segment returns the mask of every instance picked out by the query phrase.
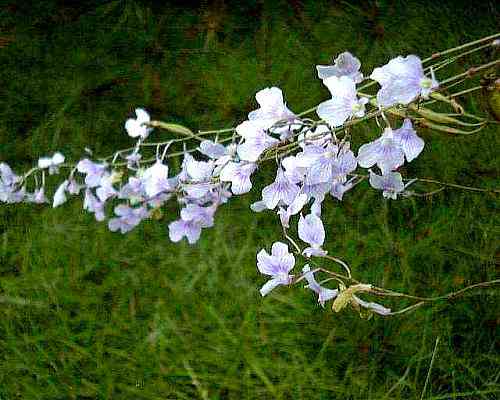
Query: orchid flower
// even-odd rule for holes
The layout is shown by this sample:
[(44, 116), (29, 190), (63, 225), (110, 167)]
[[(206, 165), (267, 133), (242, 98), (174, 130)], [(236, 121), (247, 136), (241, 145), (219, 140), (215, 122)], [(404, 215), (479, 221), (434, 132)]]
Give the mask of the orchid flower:
[(345, 76), (349, 77), (356, 83), (360, 83), (363, 79), (363, 74), (359, 71), (361, 64), (358, 58), (354, 57), (351, 53), (346, 51), (337, 56), (334, 61), (334, 65), (317, 65), (316, 67), (319, 78), (323, 80), (333, 76), (339, 77)]
[(277, 286), (290, 284), (293, 278), (289, 273), (293, 268), (295, 264), (295, 257), (288, 250), (288, 246), (284, 243), (280, 242), (276, 242), (272, 245), (271, 254), (268, 254), (266, 250), (262, 249), (257, 255), (257, 269), (263, 274), (271, 276), (270, 280), (264, 284), (260, 290), (262, 296), (266, 295)]
[(369, 143), (362, 145), (359, 150), (358, 153), (357, 161), (362, 168), (369, 168), (376, 164), (379, 167), (383, 174), (396, 169), (404, 163), (404, 156), (405, 154), (399, 140), (394, 139), (394, 131), (390, 128), (386, 128), (381, 137)]
[(274, 209), (279, 204), (290, 205), (296, 197), (300, 190), (298, 186), (286, 177), (282, 168), (278, 166), (277, 174), (274, 182), (266, 187), (262, 190), (262, 198), (265, 204), (268, 209)]
[(108, 222), (108, 226), (110, 230), (114, 232), (118, 230), (123, 234), (129, 232), (136, 226), (144, 219), (150, 216), (150, 214), (145, 207), (133, 208), (123, 204), (120, 204), (114, 208), (114, 213), (119, 217), (115, 218), (111, 218)]
[(59, 166), (64, 162), (65, 158), (60, 152), (56, 152), (52, 157), (43, 157), (38, 160), (38, 168), (43, 169), (48, 169), (50, 175), (58, 173), (59, 169)]
[(438, 87), (438, 83), (432, 73), (430, 78), (425, 75), (420, 58), (414, 55), (410, 55), (406, 57), (399, 56), (391, 60), (388, 64), (374, 69), (370, 77), (381, 85), (381, 89), (377, 92), (377, 102), (380, 107), (389, 107), (395, 104), (408, 104), (419, 96), (427, 98), (431, 92)]
[(325, 79), (323, 82), (331, 92), (332, 99), (318, 104), (317, 111), (318, 116), (332, 126), (337, 127), (343, 125), (345, 121), (352, 117), (363, 117), (365, 113), (365, 105), (369, 100), (364, 97), (358, 100), (355, 83), (350, 77), (346, 76), (336, 77), (338, 76), (332, 76)]
[(278, 140), (268, 135), (263, 128), (251, 121), (246, 121), (236, 127), (236, 131), (245, 141), (237, 147), (237, 155), (243, 160), (251, 162), (256, 162), (261, 154), (267, 149), (279, 143)]
[(396, 199), (398, 194), (402, 193), (405, 187), (402, 178), (401, 174), (397, 172), (387, 172), (381, 176), (374, 173), (370, 169), (369, 182), (373, 188), (383, 190), (383, 197), (392, 199)]
[[(260, 90), (255, 96), (260, 108), (249, 113), (248, 115), (248, 119), (263, 129), (266, 130), (270, 128), (276, 123), (280, 121), (286, 121), (291, 122), (295, 120), (296, 116), (289, 110), (284, 101), (282, 90), (276, 87), (271, 87)], [(286, 131), (286, 126), (272, 130), (275, 133), (282, 133), (284, 127)]]
[(238, 195), (246, 193), (250, 191), (252, 187), (250, 177), (257, 168), (257, 166), (255, 163), (233, 162), (228, 162), (223, 168), (220, 173), (220, 180), (224, 182), (231, 182), (231, 190), (233, 194)]
[(144, 109), (140, 108), (136, 108), (135, 111), (136, 115), (135, 119), (131, 118), (127, 120), (125, 124), (125, 128), (129, 136), (134, 138), (138, 137), (144, 140), (149, 135), (153, 128), (147, 127), (146, 123), (150, 122), (150, 116)]

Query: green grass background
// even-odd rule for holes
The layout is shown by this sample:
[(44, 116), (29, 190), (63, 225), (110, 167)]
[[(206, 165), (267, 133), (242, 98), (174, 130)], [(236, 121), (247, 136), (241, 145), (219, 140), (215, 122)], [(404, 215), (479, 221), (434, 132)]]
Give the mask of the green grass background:
[[(301, 288), (281, 288), (262, 300), (257, 289), (265, 282), (255, 267), (255, 252), (281, 238), (276, 217), (269, 213), (253, 214), (247, 207), (260, 196), (257, 192), (233, 199), (217, 212), (215, 228), (204, 231), (197, 245), (169, 243), (166, 223), (176, 218), (175, 206), (167, 207), (162, 221), (147, 221), (128, 235), (115, 234), (81, 210), (81, 200), (74, 200), (57, 209), (33, 205), (1, 205), (0, 210), (0, 399), (492, 399), (500, 394), (500, 362), (498, 289), (482, 290), (446, 303), (437, 303), (401, 317), (362, 319), (349, 309), (335, 315), (329, 308), (321, 309), (308, 291)], [(87, 145), (101, 156), (132, 143), (123, 130), (123, 123), (135, 106), (145, 106), (156, 119), (177, 122), (199, 130), (237, 125), (255, 105), (254, 92), (271, 84), (282, 88), (290, 108), (298, 113), (325, 99), (329, 94), (316, 77), (314, 64), (329, 62), (334, 54), (349, 49), (362, 60), (364, 73), (398, 55), (414, 53), (423, 56), (496, 32), (499, 10), (494, 1), (284, 1), (154, 2), (126, 1), (77, 1), (0, 2), (0, 110), (0, 158), (21, 173), (41, 156), (60, 150), (70, 159), (78, 160)], [(498, 197), (450, 190), (431, 197), (387, 201), (365, 183), (346, 195), (342, 203), (330, 199), (324, 208), (328, 251), (346, 260), (359, 280), (421, 296), (437, 295), (498, 276)], [(485, 187), (498, 185), (498, 129), (493, 126), (471, 137), (452, 137), (425, 129), (419, 132), (427, 144), (420, 158), (405, 168), (405, 174)], [(375, 124), (357, 128), (353, 141), (354, 148), (379, 134)], [(464, 101), (469, 110), (484, 114), (484, 101), (478, 96)], [(273, 178), (272, 165), (260, 169), (258, 187)], [(489, 58), (472, 56), (446, 74)], [(432, 371), (429, 367), (436, 339), (440, 338)], [(395, 308), (410, 304), (385, 302)]]

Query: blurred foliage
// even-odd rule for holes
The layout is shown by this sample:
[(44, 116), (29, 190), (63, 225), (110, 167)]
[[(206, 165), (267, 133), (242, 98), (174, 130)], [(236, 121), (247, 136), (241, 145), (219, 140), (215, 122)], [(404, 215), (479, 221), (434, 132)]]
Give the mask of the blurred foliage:
[[(230, 200), (217, 214), (215, 228), (204, 231), (197, 246), (169, 243), (166, 224), (176, 216), (172, 205), (162, 221), (148, 221), (126, 236), (112, 233), (82, 210), (79, 199), (57, 209), (27, 205), (0, 206), (0, 399), (419, 399), (428, 373), (430, 379), (422, 399), (498, 399), (500, 373), (498, 291), (484, 290), (399, 317), (365, 320), (345, 309), (340, 315), (319, 307), (310, 293), (299, 288), (281, 288), (264, 300), (257, 290), (264, 281), (255, 268), (255, 252), (281, 237), (276, 218), (269, 213), (253, 214), (247, 206), (258, 198), (258, 192)], [(22, 171), (42, 156), (59, 149), (71, 160), (82, 156), (85, 145), (101, 156), (132, 143), (124, 132), (122, 123), (138, 104), (147, 108), (155, 118), (199, 129), (233, 126), (255, 107), (254, 92), (268, 85), (281, 86), (291, 110), (299, 112), (323, 100), (329, 94), (316, 77), (314, 64), (329, 62), (334, 54), (348, 49), (361, 58), (365, 72), (397, 55), (414, 53), (422, 56), (496, 32), (500, 9), (494, 1), (268, 1), (162, 2), (125, 0), (63, 1), (3, 1), (0, 6), (0, 158)], [(365, 184), (348, 193), (342, 203), (330, 199), (325, 209), (329, 253), (345, 258), (360, 281), (430, 297), (498, 276), (498, 197), (448, 190), (432, 197), (387, 201)], [(407, 175), (492, 188), (498, 181), (498, 130), (494, 125), (477, 135), (461, 138), (421, 129), (427, 147), (417, 161), (404, 168)], [(355, 131), (354, 148), (379, 134), (373, 123)], [(481, 100), (467, 97), (464, 105), (477, 113), (487, 113)], [(474, 56), (445, 71), (449, 74), (489, 56)], [(268, 182), (274, 172), (262, 167), (257, 187)], [(432, 370), (428, 371), (437, 336), (441, 338)], [(407, 304), (387, 302), (394, 308)]]

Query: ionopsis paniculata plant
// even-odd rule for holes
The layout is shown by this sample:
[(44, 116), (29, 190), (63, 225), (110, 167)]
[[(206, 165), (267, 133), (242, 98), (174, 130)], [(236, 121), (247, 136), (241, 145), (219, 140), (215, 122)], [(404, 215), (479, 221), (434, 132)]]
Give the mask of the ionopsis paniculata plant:
[[(361, 62), (348, 51), (338, 55), (332, 65), (316, 65), (318, 76), (331, 93), (331, 98), (297, 115), (285, 103), (282, 91), (276, 87), (264, 88), (255, 95), (259, 108), (248, 113), (248, 119), (233, 128), (195, 132), (181, 125), (152, 120), (146, 110), (137, 107), (134, 117), (125, 122), (125, 131), (136, 140), (135, 145), (103, 158), (92, 158), (92, 152), (87, 149), (88, 156), (75, 163), (68, 163), (60, 152), (39, 159), (37, 165), (22, 175), (16, 175), (6, 163), (0, 163), (0, 201), (7, 203), (50, 203), (54, 207), (61, 206), (71, 196), (83, 196), (83, 209), (93, 214), (98, 222), (106, 220), (110, 231), (129, 232), (146, 218), (155, 218), (169, 200), (179, 204), (180, 216), (168, 224), (169, 239), (176, 243), (185, 238), (192, 245), (199, 239), (202, 229), (213, 226), (216, 210), (233, 196), (244, 195), (252, 190), (252, 176), (264, 162), (276, 167), (276, 179), (262, 190), (261, 199), (250, 206), (253, 212), (274, 211), (282, 228), (283, 238), (257, 254), (257, 269), (268, 278), (259, 291), (264, 296), (279, 286), (303, 283), (315, 294), (321, 307), (330, 301), (335, 312), (349, 306), (369, 314), (393, 315), (411, 310), (427, 302), (454, 297), (470, 289), (498, 284), (499, 280), (472, 285), (457, 292), (433, 298), (423, 298), (380, 288), (354, 279), (347, 263), (324, 249), (325, 229), (321, 218), (323, 203), (338, 201), (361, 182), (366, 181), (385, 198), (395, 200), (403, 197), (428, 195), (449, 188), (496, 193), (500, 191), (477, 188), (425, 179), (403, 177), (398, 169), (406, 163), (414, 162), (426, 145), (417, 132), (419, 126), (454, 135), (468, 135), (478, 132), (493, 120), (466, 112), (456, 99), (483, 89), (479, 84), (453, 93), (452, 87), (474, 81), (479, 72), (496, 70), (500, 60), (494, 59), (500, 44), (499, 34), (488, 37), (437, 53), (424, 60), (414, 55), (398, 56), (365, 76), (361, 71)], [(458, 75), (446, 76), (447, 66), (468, 55), (486, 49), (493, 59), (485, 64), (473, 66)], [(356, 133), (356, 125), (375, 118), (380, 129), (377, 138), (355, 149), (351, 149), (350, 140)], [(414, 304), (394, 312), (383, 305), (362, 299), (365, 295), (402, 297), (414, 300)], [(45, 184), (47, 175), (65, 176), (49, 200)], [(155, 128), (169, 131), (175, 137), (159, 142), (148, 141)], [(182, 157), (181, 167), (173, 172), (167, 161), (175, 157)], [(434, 106), (439, 103), (449, 107), (449, 113), (437, 112)], [(288, 230), (292, 223), (297, 225), (298, 237), (292, 237)], [(498, 92), (499, 82), (493, 78), (494, 91)], [(319, 119), (307, 117), (315, 112)]]

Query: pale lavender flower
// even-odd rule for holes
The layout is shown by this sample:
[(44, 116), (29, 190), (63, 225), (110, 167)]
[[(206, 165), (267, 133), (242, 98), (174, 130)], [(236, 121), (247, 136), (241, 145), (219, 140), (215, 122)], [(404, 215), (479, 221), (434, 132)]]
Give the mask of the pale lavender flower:
[(343, 52), (336, 57), (333, 65), (317, 65), (316, 67), (319, 78), (323, 80), (333, 76), (339, 77), (343, 76), (347, 76), (351, 78), (355, 83), (360, 83), (363, 79), (363, 74), (359, 71), (361, 64), (358, 58), (354, 57), (350, 52)]
[(17, 203), (22, 201), (24, 197), (24, 193), (23, 189), (17, 191), (17, 185), (21, 178), (14, 174), (10, 167), (5, 163), (0, 163), (0, 201), (8, 203)]
[(186, 221), (190, 221), (191, 220), (196, 221), (201, 224), (199, 225), (204, 228), (213, 226), (213, 220), (215, 209), (214, 207), (204, 207), (194, 204), (187, 204), (185, 208), (182, 209), (180, 214), (182, 219)]
[(308, 288), (318, 294), (318, 302), (324, 309), (325, 302), (333, 299), (337, 297), (338, 293), (338, 289), (331, 289), (321, 286), (316, 280), (314, 276), (314, 271), (313, 273), (307, 263), (302, 270), (304, 277), (309, 284), (304, 287)]
[(211, 182), (215, 164), (213, 160), (205, 161), (196, 161), (189, 153), (185, 153), (182, 168), (182, 169), (178, 177), (182, 184), (182, 189), (185, 190), (189, 197), (200, 199), (209, 194), (215, 185)]
[(115, 190), (113, 186), (113, 181), (116, 175), (107, 173), (102, 176), (100, 183), (100, 186), (96, 190), (96, 194), (101, 202), (106, 202), (110, 198), (114, 197), (118, 195), (118, 191)]
[(100, 185), (101, 178), (106, 170), (106, 165), (92, 162), (88, 159), (83, 159), (78, 162), (77, 167), (78, 172), (86, 174), (85, 180), (85, 184), (90, 188), (96, 187)]
[(260, 290), (261, 295), (264, 296), (268, 294), (271, 290), (280, 285), (286, 285), (290, 284), (293, 278), (293, 275), (289, 275), (295, 264), (295, 260), (294, 255), (288, 252), (288, 246), (284, 243), (280, 242), (276, 242), (272, 245), (271, 254), (268, 254), (266, 250), (262, 249), (257, 255), (257, 265), (258, 269), (261, 273), (272, 277), (269, 281), (264, 284)]
[(27, 193), (26, 196), (26, 201), (33, 203), (38, 204), (48, 203), (48, 200), (44, 192), (44, 187), (41, 187), (37, 189), (32, 193)]
[(93, 194), (90, 189), (86, 189), (84, 199), (83, 208), (88, 211), (94, 214), (97, 221), (103, 221), (105, 218), (104, 207), (104, 203), (99, 201)]
[(394, 130), (393, 139), (401, 146), (404, 153), (407, 161), (409, 162), (416, 158), (420, 154), (424, 147), (424, 140), (419, 137), (413, 127), (410, 119), (406, 118), (403, 123), (402, 127), (398, 129)]
[(239, 135), (245, 139), (244, 143), (238, 145), (237, 150), (239, 157), (243, 160), (251, 162), (256, 162), (261, 154), (267, 149), (279, 143), (278, 140), (268, 135), (265, 130), (250, 121), (246, 121), (237, 126), (236, 131)]
[(9, 204), (10, 203), (19, 203), (25, 200), (26, 193), (26, 189), (24, 186), (17, 190), (14, 186), (10, 186), (12, 187), (4, 188), (0, 187), (0, 200)]
[(319, 104), (317, 108), (317, 112), (318, 116), (332, 126), (337, 127), (343, 125), (346, 120), (352, 117), (363, 117), (365, 113), (365, 105), (368, 101), (367, 98), (358, 99), (355, 83), (352, 79), (346, 76), (339, 77), (333, 76), (322, 81), (330, 91), (332, 95), (332, 99), (326, 101)]
[(248, 119), (263, 129), (269, 129), (276, 123), (283, 120), (292, 121), (295, 119), (295, 115), (289, 110), (284, 101), (281, 89), (274, 87), (261, 89), (255, 96), (260, 108), (249, 113)]
[(375, 68), (370, 77), (381, 85), (381, 88), (377, 94), (377, 101), (379, 106), (385, 107), (389, 107), (395, 104), (408, 104), (420, 95), (426, 99), (431, 91), (438, 87), (438, 83), (432, 74), (431, 78), (425, 76), (420, 58), (414, 55), (410, 55), (406, 57), (398, 56), (382, 67)]
[(168, 226), (169, 230), (169, 237), (172, 242), (179, 242), (185, 236), (190, 244), (193, 244), (197, 242), (201, 234), (201, 226), (194, 221), (185, 221), (180, 219), (170, 223)]
[(172, 242), (176, 242), (180, 241), (185, 236), (190, 244), (194, 244), (199, 238), (201, 233), (201, 229), (213, 226), (213, 219), (215, 208), (213, 207), (202, 207), (195, 204), (189, 204), (181, 210), (181, 217), (179, 220), (171, 222), (168, 227), (169, 229), (169, 236)]
[(323, 256), (328, 253), (322, 249), (325, 238), (325, 230), (321, 219), (315, 214), (311, 213), (304, 218), (301, 214), (298, 224), (298, 235), (301, 240), (311, 245), (302, 252), (306, 257), (317, 256)]
[(381, 176), (374, 173), (370, 170), (369, 182), (372, 187), (376, 189), (383, 190), (383, 197), (387, 198), (396, 199), (398, 194), (402, 193), (405, 187), (402, 178), (401, 174), (397, 172), (388, 172)]
[[(153, 197), (163, 192), (171, 190), (170, 182), (168, 176), (169, 169), (167, 165), (163, 164), (161, 160), (158, 159), (153, 165), (145, 170), (141, 175), (142, 184), (145, 192), (148, 197)], [(133, 183), (137, 184), (136, 182)]]
[(38, 168), (43, 169), (48, 169), (50, 175), (58, 173), (59, 169), (59, 166), (64, 162), (65, 158), (60, 152), (56, 152), (52, 157), (43, 157), (38, 160)]
[(376, 164), (377, 164), (383, 174), (396, 169), (404, 163), (404, 152), (402, 147), (398, 141), (394, 139), (394, 131), (390, 128), (386, 128), (381, 137), (369, 143), (362, 145), (359, 150), (357, 160), (360, 166), (364, 168), (369, 168)]
[(145, 207), (133, 208), (123, 204), (119, 204), (114, 208), (114, 212), (119, 218), (111, 218), (108, 222), (108, 226), (110, 230), (114, 232), (119, 230), (122, 234), (126, 233), (130, 231), (140, 223), (145, 218), (149, 217), (149, 213)]
[(273, 209), (279, 204), (283, 203), (287, 205), (290, 205), (296, 197), (300, 190), (298, 186), (286, 177), (282, 168), (278, 167), (276, 176), (275, 181), (271, 184), (265, 187), (262, 191), (262, 198), (268, 209)]
[(331, 183), (335, 180), (341, 179), (356, 169), (357, 163), (355, 156), (349, 148), (348, 144), (344, 144), (341, 148), (331, 143), (324, 148), (319, 148), (316, 146), (307, 146), (299, 156), (301, 160), (309, 159), (309, 169), (307, 173), (305, 182), (310, 185), (322, 183)]
[(127, 120), (125, 124), (125, 128), (129, 136), (134, 137), (132, 138), (139, 137), (142, 139), (145, 139), (153, 129), (144, 124), (150, 122), (150, 117), (148, 113), (144, 109), (140, 108), (136, 108), (135, 111), (136, 115), (135, 119), (131, 118)]
[(257, 169), (257, 165), (254, 163), (232, 162), (228, 162), (223, 168), (220, 173), (220, 180), (224, 182), (231, 182), (231, 190), (233, 194), (238, 195), (246, 193), (250, 191), (252, 187), (252, 184), (250, 178), (251, 174)]
[(20, 178), (16, 175), (13, 172), (9, 165), (5, 163), (0, 163), (0, 184), (6, 186), (10, 186), (18, 182)]
[(319, 183), (323, 183), (332, 179), (332, 161), (336, 156), (338, 151), (338, 147), (332, 143), (328, 143), (326, 147), (314, 145), (308, 145), (304, 147), (302, 152), (298, 153), (295, 158), (293, 168), (294, 168), (303, 173), (304, 177), (303, 181), (307, 184), (313, 185)]

